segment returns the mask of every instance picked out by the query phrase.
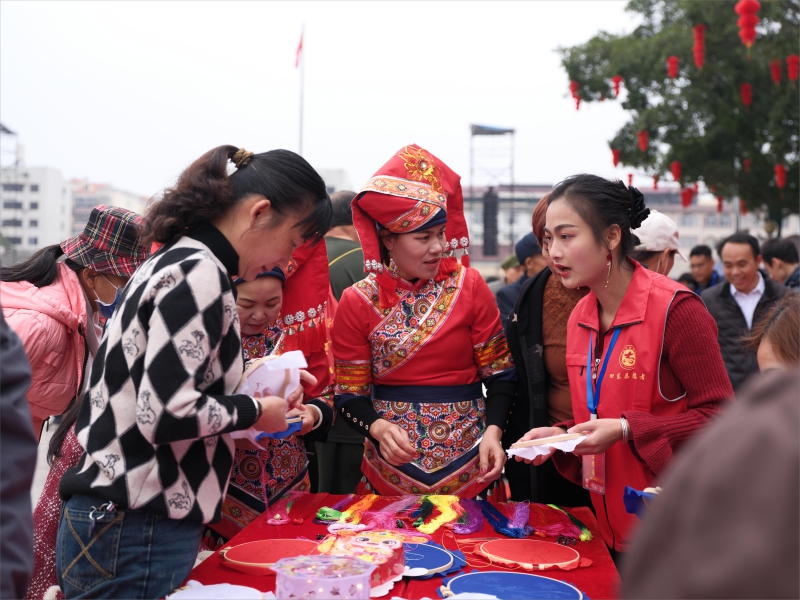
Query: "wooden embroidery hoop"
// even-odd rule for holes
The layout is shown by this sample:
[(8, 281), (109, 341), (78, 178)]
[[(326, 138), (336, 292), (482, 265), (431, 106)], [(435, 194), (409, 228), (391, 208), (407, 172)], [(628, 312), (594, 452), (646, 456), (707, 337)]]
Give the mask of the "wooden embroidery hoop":
[[(458, 593), (471, 592), (491, 594), (511, 600), (534, 598), (574, 598), (574, 600), (585, 600), (585, 596), (579, 589), (572, 585), (562, 581), (538, 575), (527, 573), (488, 571), (474, 571), (470, 573), (455, 576), (438, 589), (440, 594), (443, 598), (448, 598)], [(507, 588), (502, 585), (503, 579), (508, 582)], [(521, 591), (526, 595), (513, 595)]]
[(223, 548), (220, 552), (220, 556), (226, 565), (242, 572), (253, 575), (275, 575), (271, 568), (281, 558), (315, 554), (318, 542), (309, 540), (291, 539), (271, 539), (243, 543), (236, 546)]
[(475, 552), (496, 563), (523, 568), (528, 571), (558, 568), (568, 570), (576, 568), (580, 561), (580, 554), (573, 548), (550, 542), (526, 539), (501, 539), (484, 542), (479, 545)]
[(515, 449), (549, 444), (576, 439), (587, 436), (583, 433), (573, 433), (571, 434), (564, 434), (543, 438), (518, 442), (511, 444), (510, 449)]

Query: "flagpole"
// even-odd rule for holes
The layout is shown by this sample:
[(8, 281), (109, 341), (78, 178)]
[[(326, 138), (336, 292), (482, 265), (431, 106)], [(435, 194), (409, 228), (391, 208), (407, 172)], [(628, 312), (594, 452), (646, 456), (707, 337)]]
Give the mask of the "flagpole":
[(300, 46), (298, 50), (299, 56), (298, 56), (300, 71), (299, 109), (299, 155), (303, 156), (303, 132), (304, 110), (304, 66), (305, 64), (303, 48), (304, 28), (304, 23), (301, 30), (301, 35)]

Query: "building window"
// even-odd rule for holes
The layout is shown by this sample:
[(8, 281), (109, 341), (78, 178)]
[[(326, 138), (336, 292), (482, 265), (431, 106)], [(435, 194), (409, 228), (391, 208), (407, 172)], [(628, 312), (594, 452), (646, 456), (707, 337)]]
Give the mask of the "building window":
[(38, 220), (34, 219), (31, 219), (29, 222), (29, 227), (38, 227)]
[(22, 201), (11, 200), (9, 201), (4, 201), (3, 204), (3, 208), (6, 209), (21, 209), (23, 208)]
[(693, 236), (688, 236), (684, 237), (682, 235), (679, 239), (679, 246), (686, 248), (691, 248), (697, 245), (698, 241), (697, 237)]
[(697, 219), (696, 215), (688, 214), (681, 214), (679, 221), (680, 226), (697, 226)]
[(39, 207), (39, 203), (37, 202), (30, 202), (30, 209), (33, 210), (37, 210)]
[(732, 221), (730, 215), (720, 215), (719, 218), (719, 226), (721, 227), (725, 227), (729, 228), (732, 227)]
[(19, 192), (24, 190), (24, 184), (16, 183), (2, 183), (2, 191), (15, 191)]
[(28, 241), (29, 245), (35, 246), (38, 244), (38, 240), (37, 237), (29, 237)]
[(21, 227), (22, 225), (22, 220), (20, 219), (4, 219), (2, 222), (2, 226), (5, 227)]
[(31, 184), (30, 187), (30, 192), (37, 192), (39, 191), (39, 187), (38, 184)]
[(7, 239), (11, 244), (16, 245), (21, 245), (22, 243), (22, 238), (18, 237), (8, 237)]
[(704, 225), (707, 227), (716, 227), (717, 225), (717, 220), (715, 215), (706, 215), (704, 219)]

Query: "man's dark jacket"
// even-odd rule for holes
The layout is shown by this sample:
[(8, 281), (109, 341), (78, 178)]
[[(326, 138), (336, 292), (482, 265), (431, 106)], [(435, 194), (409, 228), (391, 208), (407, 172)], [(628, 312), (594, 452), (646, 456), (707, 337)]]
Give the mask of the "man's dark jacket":
[[(516, 397), (509, 416), (509, 422), (503, 440), (503, 445), (506, 449), (532, 428), (548, 426), (547, 389), (547, 376), (545, 368), (542, 319), (544, 289), (552, 272), (547, 267), (533, 277), (523, 282), (517, 301), (506, 322), (506, 337), (517, 368), (518, 386)], [(511, 487), (512, 499), (569, 506), (589, 505), (589, 493), (560, 476), (551, 459), (537, 467), (513, 460), (506, 462), (505, 471)]]
[[(718, 340), (729, 378), (735, 390), (749, 375), (759, 371), (755, 352), (744, 347), (743, 338), (750, 334), (744, 315), (730, 290), (731, 284), (722, 282), (702, 292), (701, 298), (716, 322), (719, 331)], [(756, 307), (752, 320), (753, 328), (760, 322), (768, 311), (786, 293), (786, 287), (764, 276), (765, 290)]]
[(515, 282), (504, 287), (496, 293), (496, 300), (500, 314), (501, 319), (501, 323), (506, 329), (507, 320), (512, 313), (519, 297), (523, 286), (529, 279), (526, 273), (522, 273), (524, 274)]

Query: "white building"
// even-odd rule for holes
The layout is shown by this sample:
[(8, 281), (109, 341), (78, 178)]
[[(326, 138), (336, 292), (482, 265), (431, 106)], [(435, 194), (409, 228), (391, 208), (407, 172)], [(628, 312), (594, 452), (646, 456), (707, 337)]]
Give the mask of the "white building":
[(28, 256), (40, 248), (60, 242), (72, 236), (72, 196), (70, 187), (62, 178), (61, 174), (58, 170), (46, 167), (8, 166), (0, 170), (1, 193), (0, 198), (0, 230), (5, 240), (3, 251), (12, 254), (11, 259), (16, 260)]
[(144, 215), (147, 206), (148, 198), (114, 188), (110, 184), (100, 183), (92, 183), (85, 179), (73, 179), (70, 183), (73, 199), (72, 222), (72, 235), (78, 234), (83, 230), (93, 208), (99, 205), (113, 206), (126, 209), (141, 215)]

